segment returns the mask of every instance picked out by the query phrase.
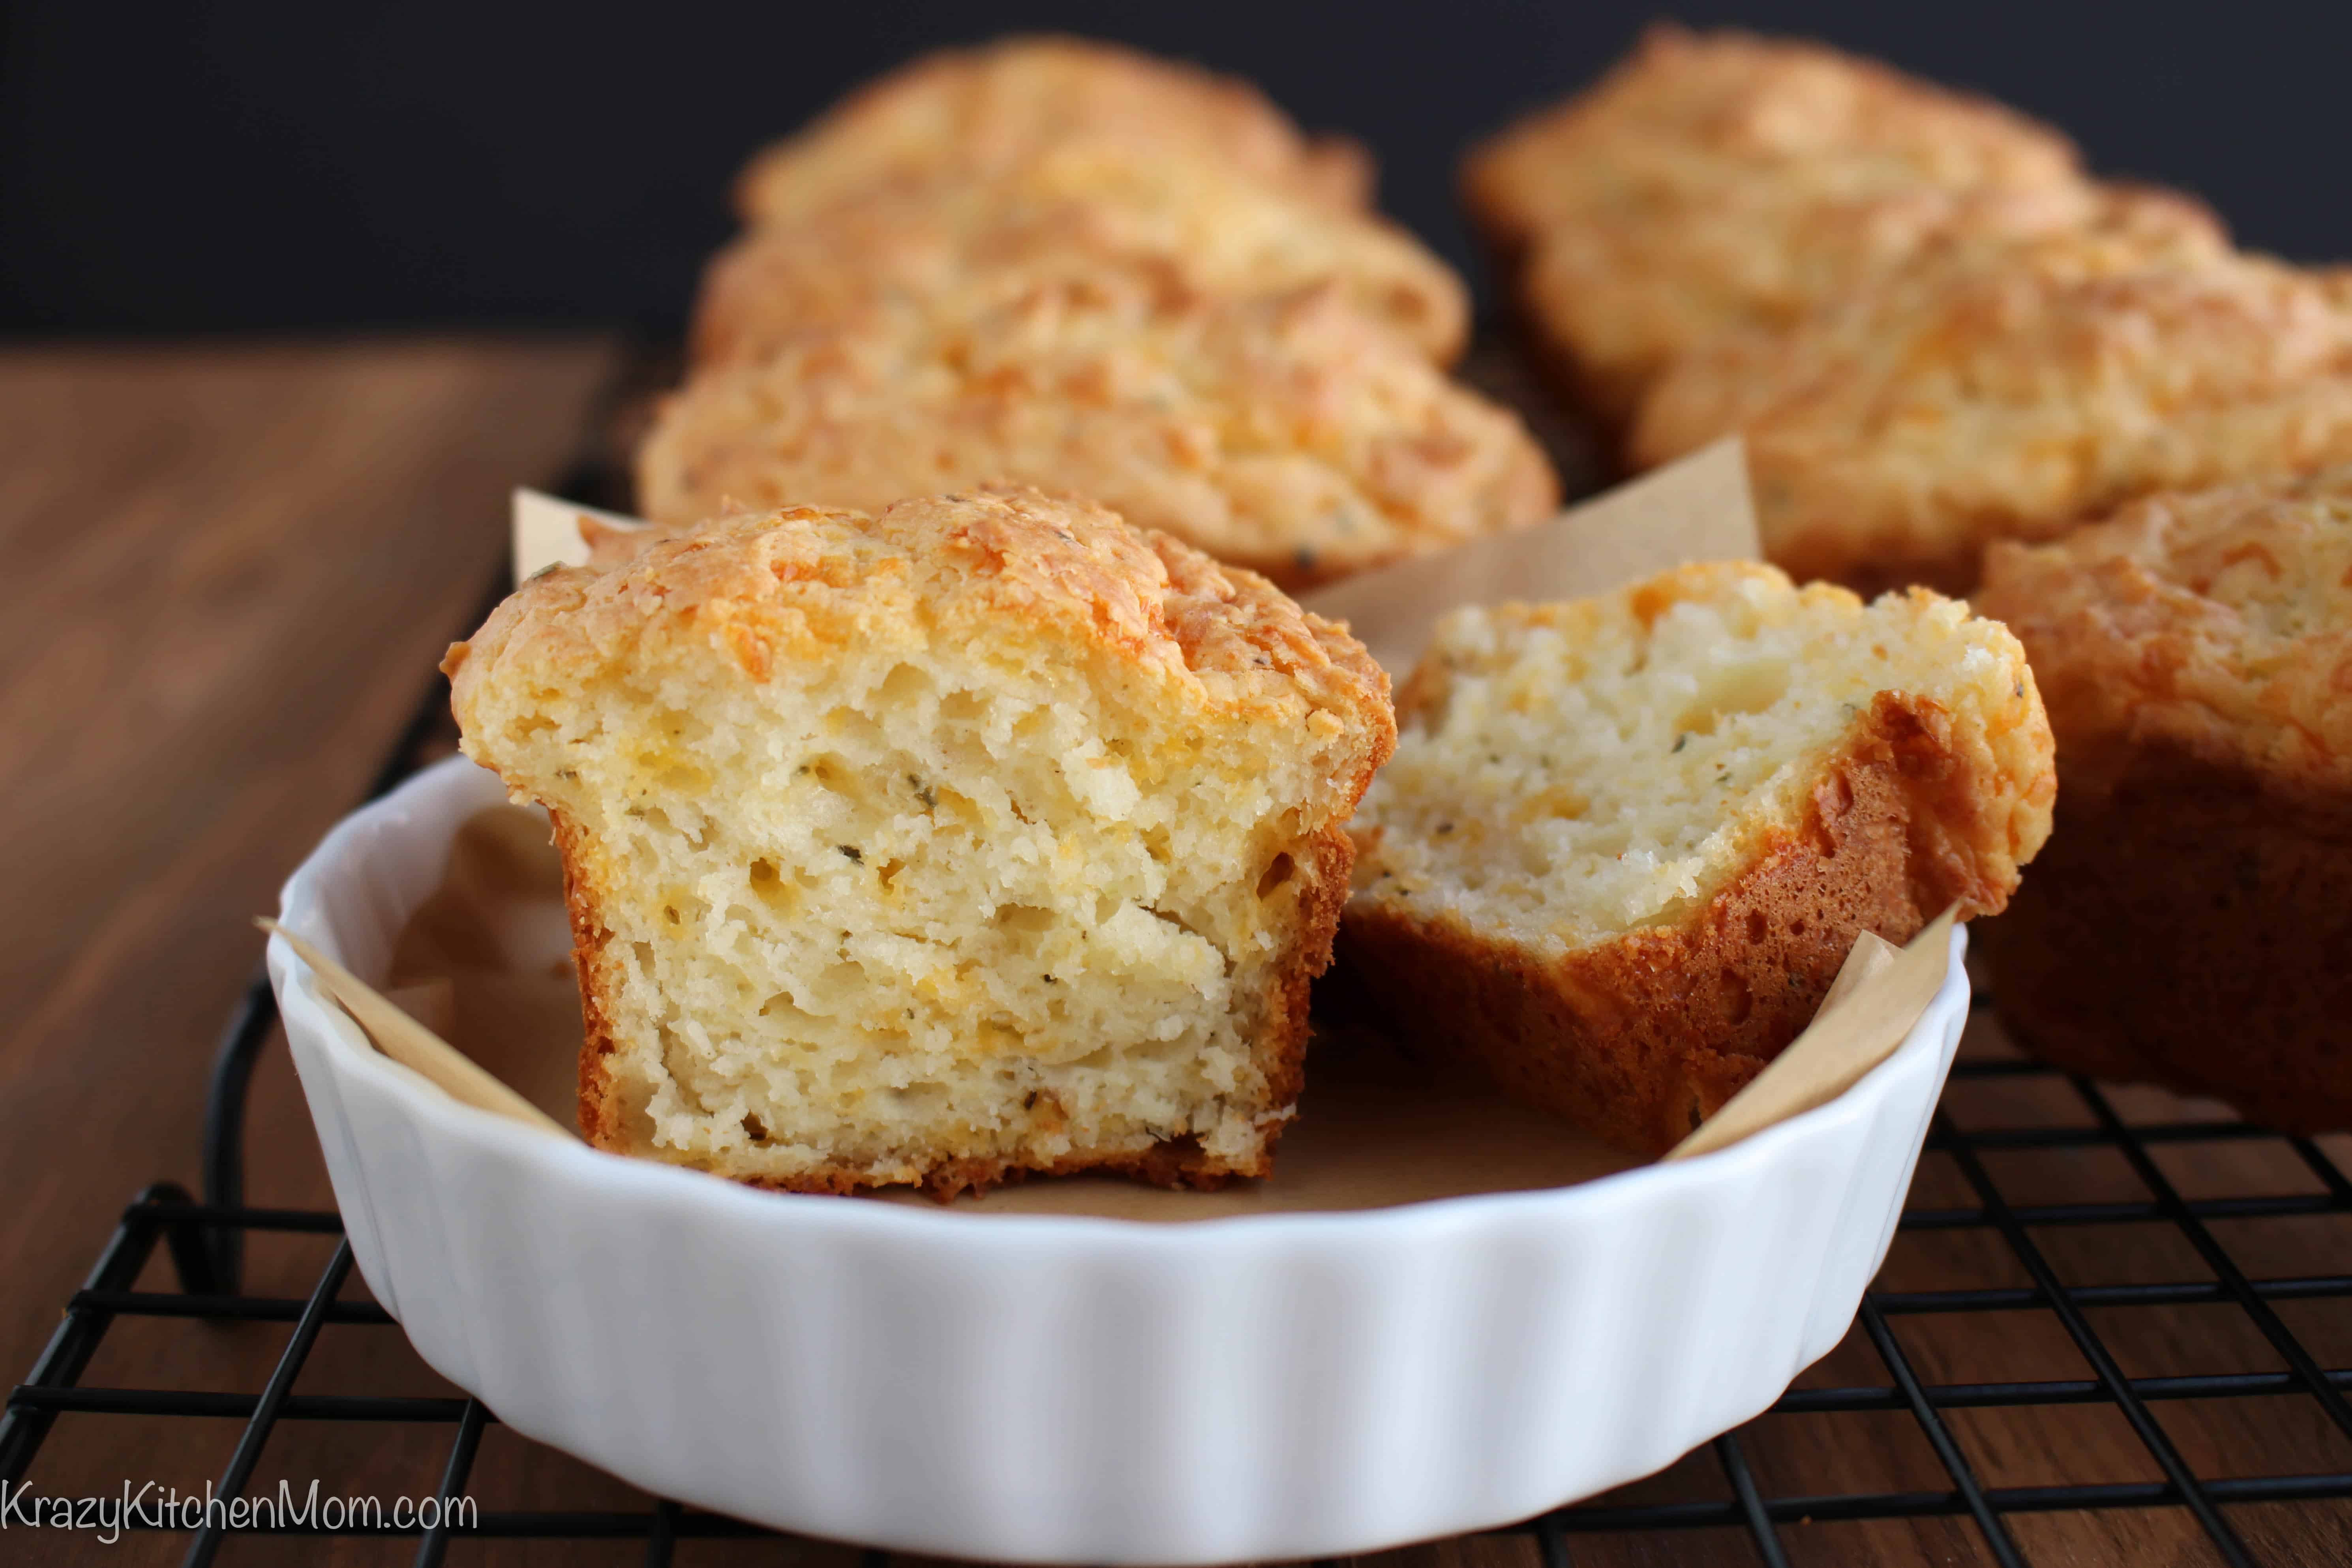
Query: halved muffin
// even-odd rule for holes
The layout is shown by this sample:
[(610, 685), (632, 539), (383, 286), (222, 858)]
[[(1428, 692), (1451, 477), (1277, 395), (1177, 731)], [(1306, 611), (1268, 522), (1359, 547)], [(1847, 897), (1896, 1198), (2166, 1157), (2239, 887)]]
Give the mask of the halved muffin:
[(941, 1195), (1029, 1172), (1115, 1169), (1171, 1184), (1265, 1173), (1301, 1084), (1308, 980), (1326, 965), (1351, 853), (1341, 825), (1393, 742), (1386, 679), (1359, 645), (1264, 584), (1092, 505), (1023, 491), (909, 500), (874, 516), (807, 508), (730, 516), (630, 544), (629, 559), (535, 576), (446, 660), (467, 752), (551, 813), (564, 861), (588, 1029), (581, 1069), (582, 1127), (596, 1144), (807, 1192), (917, 1183)]
[(1687, 566), (1594, 600), (1462, 610), (1447, 619), (1400, 697), (1400, 746), (1350, 827), (1359, 849), (1341, 942), (1352, 965), (1414, 1040), (1476, 1063), (1507, 1089), (1639, 1154), (1663, 1153), (1741, 1088), (1808, 1023), (1860, 931), (1901, 942), (1952, 903), (1966, 916), (1999, 911), (2048, 832), (2054, 786), (2050, 731), (2021, 650), (2005, 629), (1925, 590), (1865, 604), (1832, 585), (1795, 586), (1776, 568), (1745, 563)]

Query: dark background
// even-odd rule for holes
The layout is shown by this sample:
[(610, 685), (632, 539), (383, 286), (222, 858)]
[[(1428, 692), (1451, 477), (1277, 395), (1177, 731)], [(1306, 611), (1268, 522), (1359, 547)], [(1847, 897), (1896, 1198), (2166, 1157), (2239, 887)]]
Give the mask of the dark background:
[[(1659, 8), (1622, 0), (1290, 5), (1210, 0), (1144, 8), (1078, 4), (675, 4), (626, 11), (416, 0), (283, 0), (124, 8), (60, 0), (0, 3), (0, 332), (176, 331), (394, 324), (629, 322), (661, 331), (682, 314), (699, 262), (725, 236), (724, 183), (756, 143), (795, 126), (845, 88), (924, 47), (1044, 26), (1116, 37), (1251, 76), (1308, 126), (1354, 132), (1380, 154), (1386, 205), (1462, 266), (1473, 258), (1451, 198), (1451, 168), (1465, 144), (1517, 111), (1591, 79)], [(1680, 5), (1675, 16), (1816, 35), (1948, 81), (1988, 90), (2071, 130), (2098, 168), (2184, 185), (2212, 201), (2246, 243), (2309, 260), (2352, 256), (2352, 183), (2345, 177), (2352, 5), (1778, 3)]]

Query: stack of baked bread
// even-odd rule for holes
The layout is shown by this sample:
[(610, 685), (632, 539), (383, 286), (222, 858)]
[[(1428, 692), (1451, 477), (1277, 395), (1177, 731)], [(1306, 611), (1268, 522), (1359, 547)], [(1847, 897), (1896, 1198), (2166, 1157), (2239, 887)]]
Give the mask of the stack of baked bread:
[(2050, 740), (2032, 677), (2008, 633), (1925, 591), (1874, 605), (1751, 564), (1690, 568), (1592, 602), (1461, 614), (1407, 685), (1402, 755), (1387, 678), (1344, 629), (1302, 611), (1264, 575), (1297, 584), (1537, 519), (1554, 503), (1552, 478), (1517, 421), (1445, 380), (1465, 330), (1460, 285), (1420, 247), (1366, 212), (1361, 155), (1307, 139), (1247, 88), (1096, 45), (1028, 39), (919, 62), (758, 159), (740, 185), (749, 232), (713, 264), (694, 323), (691, 374), (642, 449), (641, 501), (659, 526), (528, 583), (446, 661), (467, 752), (551, 812), (563, 857), (586, 1018), (581, 1122), (597, 1143), (800, 1191), (916, 1184), (942, 1195), (1032, 1173), (1107, 1169), (1174, 1184), (1265, 1174), (1303, 1086), (1308, 989), (1342, 927), (1403, 1021), (1530, 1099), (1639, 1152), (1662, 1151), (1738, 1089), (1804, 1025), (1860, 930), (1903, 940), (1942, 908), (1997, 911), (2048, 827)]
[(1309, 986), (1339, 943), (1419, 1046), (1622, 1145), (1656, 1153), (1746, 1084), (1803, 1026), (1859, 931), (1902, 941), (1951, 907), (1994, 914), (2053, 831), (2048, 870), (1987, 943), (2012, 1018), (2029, 1044), (2072, 1066), (2218, 1094), (2290, 1127), (2352, 1123), (2341, 1020), (2352, 1009), (2352, 279), (2236, 252), (2193, 202), (2093, 180), (2055, 133), (1996, 108), (1811, 46), (1666, 31), (1581, 100), (1532, 121), (1480, 152), (1469, 187), (1479, 214), (1522, 268), (1529, 312), (1639, 461), (1746, 430), (1768, 550), (1799, 577), (1968, 584), (1990, 543), (1980, 608), (1907, 586), (1867, 604), (1844, 586), (1799, 584), (1779, 565), (1694, 565), (1579, 603), (1463, 609), (1448, 619), (1392, 709), (1386, 678), (1344, 629), (1303, 611), (1266, 577), (1294, 585), (1533, 520), (1553, 481), (1517, 423), (1443, 373), (1464, 332), (1454, 280), (1363, 207), (1366, 165), (1348, 148), (1307, 138), (1242, 85), (1099, 47), (1034, 40), (939, 57), (886, 79), (764, 156), (743, 177), (749, 229), (713, 266), (696, 320), (692, 374), (646, 444), (646, 508), (664, 525), (531, 582), (448, 662), (467, 751), (554, 815), (572, 902), (590, 1037), (583, 1058), (583, 1125), (609, 1146), (806, 1191), (917, 1183), (939, 1194), (1049, 1171), (1206, 1183), (1267, 1171), (1297, 1108)]
[(1660, 27), (1594, 89), (1518, 124), (1475, 153), (1465, 174), (1473, 213), (1518, 273), (1525, 310), (1571, 377), (1623, 431), (1629, 464), (1654, 465), (1736, 430), (1745, 432), (1767, 554), (1794, 573), (1875, 588), (1925, 581), (1957, 592), (1974, 584), (1989, 541), (2051, 538), (2137, 497), (2352, 460), (2352, 270), (2303, 268), (2233, 249), (2218, 222), (2190, 198), (2091, 179), (2065, 138), (2011, 111), (1813, 45)]
[(1519, 276), (1524, 306), (1561, 367), (1622, 430), (1631, 465), (1658, 463), (1733, 430), (1744, 431), (1767, 552), (1792, 572), (1864, 584), (1984, 585), (1979, 605), (2015, 629), (2048, 693), (2064, 795), (2052, 853), (2014, 916), (1987, 934), (2007, 1016), (2026, 1045), (2069, 1067), (2221, 1096), (2263, 1121), (2306, 1131), (2352, 1124), (2352, 268), (2301, 268), (2233, 249), (2217, 222), (2188, 198), (2092, 180), (2063, 137), (2007, 110), (1811, 45), (1660, 28), (1592, 90), (1523, 122), (1478, 151), (1466, 172), (1471, 205)]
[(1516, 416), (1454, 384), (1444, 372), (1466, 337), (1467, 296), (1448, 268), (1368, 207), (1369, 162), (1352, 144), (1310, 141), (1249, 86), (1105, 45), (1059, 38), (1020, 38), (923, 59), (866, 88), (754, 161), (737, 186), (746, 233), (711, 263), (692, 325), (689, 379), (663, 410), (639, 457), (640, 509), (659, 522), (695, 521), (734, 505), (813, 504), (875, 509), (905, 496), (1009, 483), (1082, 495), (1293, 587), (1547, 517), (1559, 499), (1550, 468)]

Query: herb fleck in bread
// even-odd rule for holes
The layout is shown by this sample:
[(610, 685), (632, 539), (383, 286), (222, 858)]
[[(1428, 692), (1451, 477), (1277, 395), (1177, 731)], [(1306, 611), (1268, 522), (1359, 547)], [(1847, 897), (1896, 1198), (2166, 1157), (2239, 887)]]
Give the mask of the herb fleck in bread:
[(523, 586), (446, 660), (467, 752), (551, 812), (563, 856), (589, 1032), (581, 1064), (582, 1126), (595, 1143), (796, 1191), (919, 1184), (941, 1195), (1031, 1172), (1112, 1169), (1170, 1184), (1263, 1174), (1300, 1087), (1308, 980), (1325, 965), (1351, 857), (1341, 825), (1393, 742), (1385, 679), (1357, 643), (1265, 584), (1089, 504), (1005, 492), (906, 500), (875, 516), (804, 508), (726, 517), (656, 538), (628, 560), (544, 574)]
[(1861, 930), (1900, 942), (1950, 903), (1965, 916), (1999, 911), (2048, 831), (2054, 784), (2050, 731), (2022, 651), (2004, 629), (1924, 590), (1867, 605), (1832, 585), (1796, 586), (1770, 566), (1728, 563), (1685, 567), (1596, 600), (1457, 611), (1400, 695), (1400, 747), (1350, 826), (1359, 848), (1342, 951), (1415, 1041), (1459, 1052), (1514, 1092), (1633, 1152), (1663, 1153), (1729, 1098), (1803, 1028)]

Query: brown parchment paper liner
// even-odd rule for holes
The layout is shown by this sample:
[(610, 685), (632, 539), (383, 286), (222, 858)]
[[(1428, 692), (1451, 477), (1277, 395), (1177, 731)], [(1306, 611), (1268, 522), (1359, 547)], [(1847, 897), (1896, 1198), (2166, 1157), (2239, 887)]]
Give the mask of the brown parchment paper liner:
[(1464, 605), (1517, 601), (1533, 603), (1588, 597), (1691, 562), (1760, 559), (1761, 552), (1741, 443), (1736, 436), (1565, 510), (1550, 521), (1358, 574), (1298, 599), (1305, 607), (1329, 619), (1342, 620), (1395, 679), (1402, 681), (1425, 648), (1434, 624), (1447, 611)]
[[(479, 1063), (446, 1045), (440, 1036), (454, 1032), (455, 1013), (446, 982), (393, 990), (389, 996), (378, 993), (299, 935), (265, 918), (255, 922), (268, 932), (288, 942), (381, 1052), (427, 1078), (456, 1100), (559, 1137), (568, 1131), (551, 1114)], [(437, 1014), (446, 1020), (437, 1030), (422, 1020)]]
[[(404, 931), (383, 995), (283, 932), (379, 1047), (464, 1100), (558, 1136), (576, 1125), (576, 1071), (583, 1028), (558, 858), (541, 813), (507, 805), (479, 813), (457, 834), (441, 883)], [(1202, 1219), (1247, 1213), (1352, 1210), (1471, 1194), (1559, 1187), (1625, 1169), (1641, 1162), (1504, 1097), (1470, 1076), (1425, 1066), (1371, 1028), (1318, 1016), (1307, 1087), (1270, 1179), (1210, 1193), (1168, 1192), (1114, 1179), (1084, 1176), (1014, 1184), (958, 1205), (989, 1212), (1080, 1214), (1147, 1220)], [(1757, 558), (1759, 551), (1741, 448), (1733, 439), (1562, 512), (1549, 522), (1361, 575), (1303, 599), (1309, 609), (1345, 621), (1400, 679), (1421, 652), (1438, 616), (1462, 604), (1583, 597), (1690, 561)], [(1765, 1071), (1664, 1158), (1680, 1159), (1719, 1149), (1842, 1093), (1896, 1047), (1925, 1011), (1947, 973), (1949, 910), (1900, 952), (1869, 932), (1860, 939), (1813, 1022)], [(645, 523), (520, 489), (514, 493), (513, 540), (516, 579), (589, 556), (582, 524), (627, 531)], [(928, 1204), (912, 1193), (882, 1197)]]
[(1950, 934), (1958, 906), (1949, 906), (1900, 950), (1867, 931), (1862, 932), (1808, 1028), (1750, 1082), (1663, 1158), (1675, 1161), (1722, 1149), (1801, 1112), (1826, 1104), (1852, 1087), (1895, 1049), (1927, 1010), (1945, 981), (1950, 963)]
[(583, 565), (589, 559), (590, 548), (581, 528), (584, 521), (623, 532), (649, 527), (643, 520), (569, 502), (529, 488), (518, 487), (511, 494), (510, 532), (513, 582), (517, 584), (552, 565)]

